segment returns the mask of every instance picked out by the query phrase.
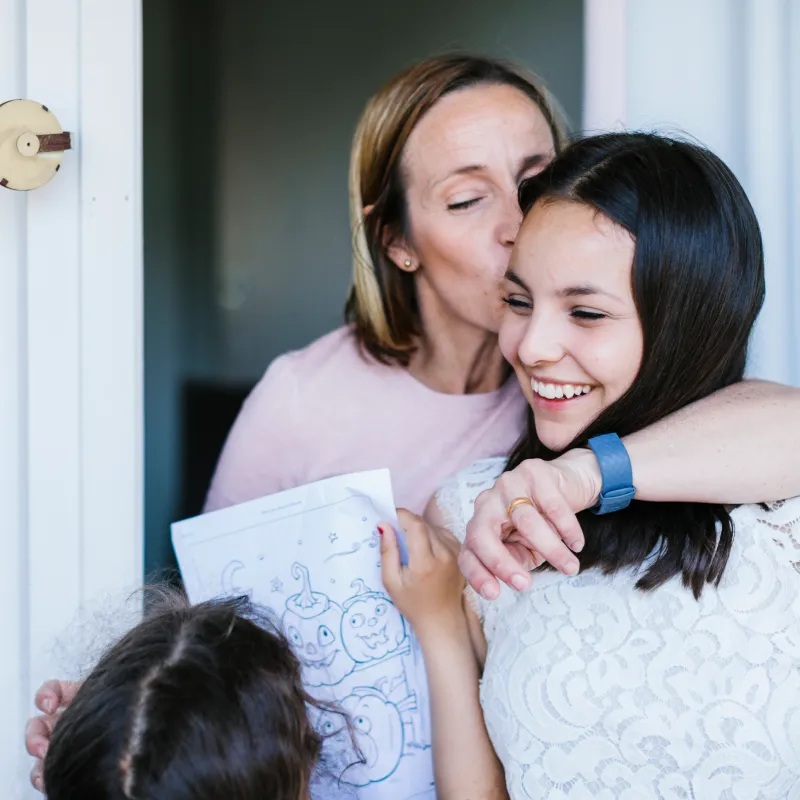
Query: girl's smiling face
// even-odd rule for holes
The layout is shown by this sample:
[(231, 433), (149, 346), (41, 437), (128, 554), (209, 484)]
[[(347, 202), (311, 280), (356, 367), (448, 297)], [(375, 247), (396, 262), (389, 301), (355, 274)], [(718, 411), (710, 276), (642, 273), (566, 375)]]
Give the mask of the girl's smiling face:
[(644, 337), (632, 293), (632, 273), (635, 245), (632, 235), (589, 205), (570, 201), (548, 199), (538, 201), (527, 216), (517, 238), (503, 286), (503, 297), (506, 307), (500, 329), (500, 348), (513, 368), (533, 412), (538, 438), (546, 448), (560, 452), (607, 407), (620, 398), (632, 385), (641, 365)]

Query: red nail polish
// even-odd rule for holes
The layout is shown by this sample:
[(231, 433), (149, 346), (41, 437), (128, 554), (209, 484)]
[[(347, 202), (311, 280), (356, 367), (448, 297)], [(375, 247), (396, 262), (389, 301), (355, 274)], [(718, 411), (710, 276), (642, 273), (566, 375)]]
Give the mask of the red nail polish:
[(377, 527), (380, 536), (384, 535), (384, 532), (381, 526), (379, 524)]

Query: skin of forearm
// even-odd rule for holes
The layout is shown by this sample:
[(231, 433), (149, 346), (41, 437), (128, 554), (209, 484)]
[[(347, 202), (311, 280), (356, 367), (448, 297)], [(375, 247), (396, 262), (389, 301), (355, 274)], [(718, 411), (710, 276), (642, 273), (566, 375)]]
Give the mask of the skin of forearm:
[(456, 624), (449, 625), (446, 631), (440, 626), (430, 631), (417, 634), (423, 653), (429, 685), (433, 734), (433, 748), (437, 795), (438, 800), (507, 800), (504, 775), (487, 733), (479, 699), (480, 672), (465, 617)]
[(777, 500), (800, 494), (800, 389), (758, 381), (746, 381), (726, 388), (675, 413), (647, 428), (623, 439), (630, 456), (638, 499), (650, 501), (685, 501), (738, 504)]

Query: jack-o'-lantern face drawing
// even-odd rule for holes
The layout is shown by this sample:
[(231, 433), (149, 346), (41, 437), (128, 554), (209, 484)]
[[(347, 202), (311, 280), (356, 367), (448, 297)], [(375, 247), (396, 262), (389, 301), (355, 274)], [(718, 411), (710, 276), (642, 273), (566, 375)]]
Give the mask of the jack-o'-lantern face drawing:
[(309, 718), (312, 725), (322, 740), (322, 760), (325, 766), (325, 770), (338, 778), (348, 768), (360, 760), (354, 749), (354, 736), (350, 731), (347, 720), (342, 713), (329, 710), (309, 707)]
[(292, 576), (302, 581), (302, 590), (287, 600), (282, 622), (284, 631), (302, 666), (302, 678), (305, 685), (311, 687), (337, 684), (355, 668), (355, 662), (345, 648), (340, 638), (343, 609), (326, 595), (312, 591), (308, 569), (296, 562), (292, 568)]
[(382, 593), (370, 591), (362, 579), (357, 579), (350, 585), (358, 590), (357, 594), (345, 601), (341, 632), (343, 642), (351, 657), (357, 662), (362, 663), (382, 658), (397, 650), (406, 639), (405, 621), (393, 603)]
[(342, 778), (344, 782), (358, 786), (364, 786), (370, 783), (386, 779), (396, 770), (402, 758), (404, 745), (404, 729), (401, 714), (396, 705), (387, 700), (381, 691), (370, 688), (357, 689), (341, 702), (341, 707), (349, 716), (352, 722), (354, 738), (363, 762), (356, 764), (346, 770)]

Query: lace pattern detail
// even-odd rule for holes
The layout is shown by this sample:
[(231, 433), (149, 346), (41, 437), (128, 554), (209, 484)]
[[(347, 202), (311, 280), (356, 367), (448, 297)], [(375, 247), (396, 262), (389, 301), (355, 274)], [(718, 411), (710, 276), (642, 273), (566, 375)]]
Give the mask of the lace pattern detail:
[(466, 522), (464, 514), (464, 506), (461, 501), (460, 482), (460, 476), (456, 476), (445, 483), (438, 489), (435, 495), (435, 500), (442, 517), (445, 526), (463, 543), (466, 532)]
[[(445, 525), (462, 544), (465, 540), (467, 523), (471, 517), (476, 497), (486, 489), (491, 488), (503, 470), (506, 462), (505, 458), (492, 458), (477, 461), (441, 486), (435, 497)], [(465, 596), (470, 606), (480, 619), (485, 622), (484, 618), (487, 602), (468, 585), (465, 590)]]
[(788, 501), (784, 500), (767, 504), (768, 511), (757, 516), (757, 523), (765, 528), (773, 542), (786, 553), (789, 561), (793, 566), (796, 572), (800, 573), (800, 508), (796, 499)]
[[(535, 573), (532, 588), (521, 595), (506, 589), (498, 602), (481, 601), (488, 651), (480, 695), (489, 732), (504, 767), (511, 800), (548, 798), (562, 800), (631, 800), (640, 798), (718, 800), (800, 800), (800, 498), (763, 506), (742, 506), (732, 512), (736, 532), (730, 560), (719, 590), (709, 587), (697, 602), (677, 578), (650, 594), (636, 590), (632, 571), (606, 576), (593, 569), (571, 579), (553, 572)], [(437, 497), (455, 535), (462, 540), (474, 500), (476, 476), (474, 470), (443, 487)], [(502, 469), (502, 462), (493, 476), (483, 472), (489, 486)]]

